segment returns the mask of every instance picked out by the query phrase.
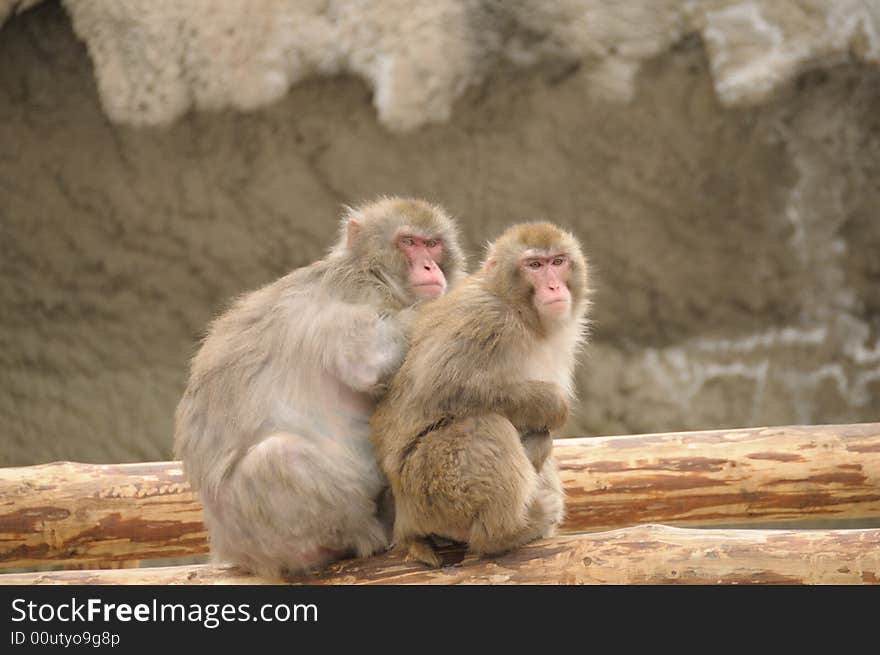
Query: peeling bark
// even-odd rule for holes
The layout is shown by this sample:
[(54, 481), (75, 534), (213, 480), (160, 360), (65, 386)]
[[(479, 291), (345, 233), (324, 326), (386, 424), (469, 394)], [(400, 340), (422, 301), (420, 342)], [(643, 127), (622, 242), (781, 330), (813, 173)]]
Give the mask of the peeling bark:
[[(406, 560), (395, 553), (364, 559), (339, 561), (318, 574), (288, 580), (294, 584), (325, 585), (348, 584), (563, 584), (567, 585), (590, 584), (877, 584), (880, 573), (880, 529), (819, 531), (686, 529), (657, 525), (645, 525), (605, 532), (563, 536), (536, 542), (500, 557), (480, 558), (465, 554), (459, 547), (443, 551), (444, 567), (434, 570)], [(200, 585), (223, 584), (278, 584), (274, 581), (250, 576), (234, 568), (203, 565), (126, 570), (80, 571), (0, 575), (0, 584), (17, 585), (50, 584), (183, 584)]]
[(831, 426), (795, 426), (556, 441), (554, 451), (559, 460), (567, 498), (567, 520), (562, 530), (569, 532), (606, 529), (651, 522), (699, 526), (787, 522), (811, 519), (880, 519), (880, 459), (874, 449), (880, 442), (880, 423)]
[[(567, 518), (560, 532), (567, 533), (602, 530), (649, 523), (692, 525), (776, 524), (807, 519), (880, 520), (880, 423), (854, 425), (758, 428), (616, 437), (557, 439), (553, 445), (566, 491)], [(110, 567), (132, 560), (203, 555), (208, 551), (200, 506), (176, 461), (135, 464), (101, 465), (58, 463), (31, 467), (0, 469), (0, 568), (29, 567), (51, 564)]]
[(203, 525), (201, 507), (185, 481), (180, 463), (167, 462), (109, 465), (95, 465), (64, 462), (28, 467), (0, 469), (0, 568), (37, 566), (48, 564), (118, 566), (123, 562), (148, 558), (183, 557), (207, 552), (206, 532)]

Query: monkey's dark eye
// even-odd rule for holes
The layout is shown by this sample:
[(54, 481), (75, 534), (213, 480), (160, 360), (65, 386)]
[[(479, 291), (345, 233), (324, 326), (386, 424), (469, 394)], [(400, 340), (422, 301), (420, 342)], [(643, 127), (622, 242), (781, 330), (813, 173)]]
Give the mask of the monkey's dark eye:
[(435, 248), (439, 243), (437, 239), (428, 239), (425, 244), (427, 248)]
[(414, 246), (415, 243), (413, 238), (409, 237), (402, 237), (401, 240), (401, 244), (405, 246), (410, 247)]
[(558, 257), (553, 259), (552, 264), (555, 266), (559, 266), (563, 264), (565, 260), (563, 257)]
[(528, 265), (530, 268), (534, 269), (538, 269), (542, 266), (541, 262), (537, 261), (531, 261)]

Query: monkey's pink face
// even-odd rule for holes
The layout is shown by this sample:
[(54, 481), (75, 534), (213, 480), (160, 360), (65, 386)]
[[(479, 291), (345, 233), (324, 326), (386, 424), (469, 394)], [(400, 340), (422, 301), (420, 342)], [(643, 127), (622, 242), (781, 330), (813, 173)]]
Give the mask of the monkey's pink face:
[(570, 259), (563, 253), (549, 255), (527, 254), (521, 261), (521, 268), (525, 277), (531, 284), (534, 290), (533, 301), (537, 311), (542, 317), (553, 318), (559, 318), (568, 315), (571, 305), (571, 294), (567, 284), (570, 272)]
[(409, 234), (400, 234), (397, 239), (397, 245), (406, 257), (409, 263), (409, 280), (410, 286), (417, 297), (425, 300), (435, 298), (443, 294), (446, 290), (447, 284), (445, 276), (440, 266), (444, 254), (443, 241), (436, 237), (425, 237)]

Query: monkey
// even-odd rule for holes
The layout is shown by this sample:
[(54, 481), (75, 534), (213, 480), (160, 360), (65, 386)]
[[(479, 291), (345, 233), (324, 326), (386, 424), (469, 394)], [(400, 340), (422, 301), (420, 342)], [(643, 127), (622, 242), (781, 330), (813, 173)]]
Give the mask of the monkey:
[(409, 558), (436, 568), (441, 564), (429, 541), (432, 536), (464, 543), (477, 555), (497, 555), (536, 539), (551, 536), (564, 516), (564, 495), (555, 459), (551, 456), (551, 433), (564, 425), (574, 393), (573, 373), (578, 353), (586, 340), (590, 291), (587, 260), (576, 237), (551, 223), (536, 222), (512, 226), (490, 244), (482, 267), (444, 296), (425, 306), (414, 321), (410, 349), (371, 418), (371, 440), (395, 498), (394, 545)]
[(440, 207), (418, 199), (386, 197), (344, 212), (338, 240), (326, 257), (242, 296), (212, 322), (190, 366), (190, 376), (175, 413), (175, 452), (202, 503), (213, 557), (265, 578), (285, 579), (319, 569), (332, 561), (349, 556), (367, 556), (389, 547), (391, 522), (380, 503), (386, 485), (369, 438), (369, 417), (408, 348), (412, 320), (419, 306), (443, 295), (461, 276), (464, 263), (456, 222)]

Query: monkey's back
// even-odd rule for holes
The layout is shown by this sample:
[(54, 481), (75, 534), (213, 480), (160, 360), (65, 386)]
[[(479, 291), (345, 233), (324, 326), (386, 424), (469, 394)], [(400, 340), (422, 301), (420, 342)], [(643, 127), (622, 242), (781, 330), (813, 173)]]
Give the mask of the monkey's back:
[[(352, 394), (327, 376), (309, 376), (308, 371), (322, 370), (324, 357), (315, 311), (307, 311), (318, 301), (324, 306), (335, 304), (342, 308), (349, 306), (348, 298), (334, 296), (323, 281), (329, 266), (325, 259), (293, 272), (265, 286), (241, 296), (210, 325), (208, 332), (192, 362), (189, 380), (175, 415), (175, 454), (183, 461), (194, 488), (214, 489), (238, 459), (266, 432), (273, 429), (294, 429), (304, 437), (318, 439), (350, 428), (352, 422), (343, 420), (331, 430), (325, 429), (328, 418), (314, 415), (314, 407), (323, 407), (322, 398)], [(359, 429), (365, 436), (368, 428), (363, 418), (357, 417), (362, 424)]]

